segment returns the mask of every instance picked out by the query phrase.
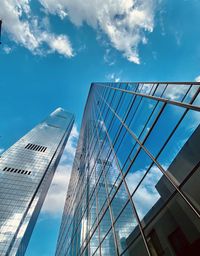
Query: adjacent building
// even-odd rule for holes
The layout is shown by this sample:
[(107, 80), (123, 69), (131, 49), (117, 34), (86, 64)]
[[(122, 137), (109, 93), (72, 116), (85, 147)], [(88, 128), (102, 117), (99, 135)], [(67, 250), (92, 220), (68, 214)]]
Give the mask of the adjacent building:
[(199, 255), (200, 247), (200, 166), (200, 83), (92, 83), (84, 112), (79, 140), (74, 162), (63, 214), (57, 246), (56, 255), (61, 256), (119, 255), (132, 256), (150, 255), (155, 256), (168, 255), (177, 256)]
[(34, 226), (54, 174), (64, 148), (66, 144), (74, 122), (74, 116), (60, 108), (58, 108), (46, 119), (34, 128), (6, 151), (5, 151), (0, 158), (0, 255), (19, 256), (23, 256), (30, 238)]

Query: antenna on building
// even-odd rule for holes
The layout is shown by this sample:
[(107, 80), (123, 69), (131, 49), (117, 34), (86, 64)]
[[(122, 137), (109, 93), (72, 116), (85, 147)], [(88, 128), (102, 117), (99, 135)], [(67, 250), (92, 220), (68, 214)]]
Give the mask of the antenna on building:
[(0, 45), (1, 43), (1, 32), (2, 24), (2, 20), (0, 18)]

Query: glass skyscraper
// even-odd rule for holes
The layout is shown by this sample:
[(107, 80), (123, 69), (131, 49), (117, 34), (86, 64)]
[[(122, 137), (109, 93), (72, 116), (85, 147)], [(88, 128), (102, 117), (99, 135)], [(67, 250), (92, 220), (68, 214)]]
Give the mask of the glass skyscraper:
[(200, 249), (200, 166), (200, 83), (92, 83), (84, 112), (79, 140), (74, 162), (63, 215), (56, 251), (56, 256), (69, 256), (82, 255), (87, 256), (96, 255), (155, 256), (168, 255), (177, 256), (199, 255)]
[(0, 158), (0, 255), (19, 256), (24, 255), (27, 245), (40, 210), (44, 200), (52, 179), (74, 123), (74, 116), (60, 108), (58, 108), (46, 119), (38, 125), (18, 141), (5, 152), (4, 152)]

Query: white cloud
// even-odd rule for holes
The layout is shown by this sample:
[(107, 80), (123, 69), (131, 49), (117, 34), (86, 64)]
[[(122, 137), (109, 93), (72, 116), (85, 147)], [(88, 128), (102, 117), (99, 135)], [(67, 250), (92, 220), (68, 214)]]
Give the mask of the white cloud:
[(171, 100), (180, 101), (186, 93), (188, 89), (188, 85), (184, 84), (180, 85), (174, 84), (169, 84), (164, 94), (164, 97), (169, 99)]
[[(76, 26), (80, 26), (85, 23), (97, 30), (97, 34), (100, 33), (107, 37), (112, 47), (121, 52), (125, 58), (132, 62), (139, 64), (140, 60), (138, 51), (138, 47), (141, 43), (146, 45), (148, 33), (152, 32), (154, 27), (154, 22), (155, 4), (158, 0), (99, 0), (95, 1), (91, 0), (84, 1), (78, 0), (56, 0), (40, 0), (44, 15), (52, 14), (57, 15), (62, 19), (67, 18)], [(66, 35), (56, 35), (50, 31), (49, 21), (48, 18), (40, 18), (31, 11), (30, 0), (1, 0), (0, 16), (3, 21), (3, 30), (17, 43), (25, 47), (35, 54), (43, 54), (43, 55), (56, 52), (66, 57), (70, 57), (74, 56), (74, 52), (70, 42)], [(46, 51), (44, 46), (48, 49)]]
[(120, 76), (114, 73), (110, 73), (106, 75), (106, 79), (110, 81), (119, 82), (121, 80)]
[(108, 48), (107, 48), (103, 57), (105, 63), (106, 63), (110, 66), (114, 65), (116, 62), (114, 58), (111, 54), (111, 50)]
[(49, 214), (53, 216), (58, 216), (56, 215), (61, 214), (63, 209), (68, 186), (70, 178), (73, 160), (75, 153), (78, 136), (77, 126), (75, 124), (72, 129), (71, 133), (66, 146), (55, 174), (50, 188), (42, 208), (42, 212), (45, 213)]
[(56, 52), (66, 57), (73, 57), (74, 55), (71, 45), (71, 44), (67, 36), (66, 35), (62, 35), (56, 36), (55, 35), (44, 32), (43, 33), (42, 38), (44, 42), (45, 42), (49, 45), (50, 49), (49, 53), (54, 52)]
[(79, 0), (56, 0), (58, 1), (50, 0), (40, 0), (46, 12), (56, 15), (59, 15), (63, 19), (66, 15), (71, 21), (71, 22), (77, 26), (81, 26), (84, 22), (95, 29), (104, 33), (108, 38), (112, 46), (119, 51), (123, 53), (124, 57), (130, 61), (139, 64), (140, 60), (138, 52), (138, 47), (140, 43), (146, 44), (147, 42), (146, 33), (152, 32), (154, 27), (154, 17), (156, 0), (96, 0), (98, 1), (90, 0), (85, 1)]
[(196, 77), (195, 80), (196, 82), (200, 82), (200, 75)]
[(12, 49), (12, 48), (6, 45), (4, 45), (3, 50), (6, 54), (7, 54), (11, 53)]
[(179, 31), (175, 31), (175, 37), (176, 43), (179, 47), (181, 45), (182, 37), (183, 36), (181, 32)]
[[(156, 188), (156, 184), (158, 183), (162, 176), (162, 174), (160, 170), (159, 170), (157, 166), (153, 166), (148, 173), (139, 187), (135, 193), (133, 197), (134, 202), (137, 207), (138, 213), (141, 219), (145, 216), (145, 215), (153, 206), (159, 200), (160, 196), (160, 195)], [(132, 173), (128, 173), (126, 180), (130, 193), (134, 191), (138, 184), (140, 182), (146, 171), (147, 170), (138, 170)]]
[[(30, 0), (1, 0), (0, 16), (3, 21), (3, 32), (5, 31), (9, 36), (12, 40), (28, 49), (35, 54), (46, 54), (56, 52), (67, 57), (73, 57), (73, 50), (70, 41), (66, 35), (56, 35), (46, 30), (40, 26), (40, 22), (43, 26), (45, 22), (41, 20), (37, 17), (31, 12), (30, 4)], [(44, 49), (44, 44), (47, 48), (46, 52)]]

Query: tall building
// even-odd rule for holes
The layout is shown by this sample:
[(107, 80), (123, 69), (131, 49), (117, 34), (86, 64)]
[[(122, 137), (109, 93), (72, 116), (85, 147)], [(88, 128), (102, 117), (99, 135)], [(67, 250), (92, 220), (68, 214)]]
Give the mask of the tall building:
[(63, 215), (56, 251), (56, 256), (95, 255), (156, 256), (167, 255), (177, 256), (199, 255), (200, 247), (200, 166), (200, 83), (92, 83), (84, 112), (80, 136), (74, 162)]
[(6, 151), (2, 155), (0, 159), (0, 255), (14, 256), (16, 255), (20, 256), (24, 255), (28, 243), (34, 226), (52, 179), (74, 123), (74, 116), (60, 108), (58, 108), (46, 119), (34, 128)]

